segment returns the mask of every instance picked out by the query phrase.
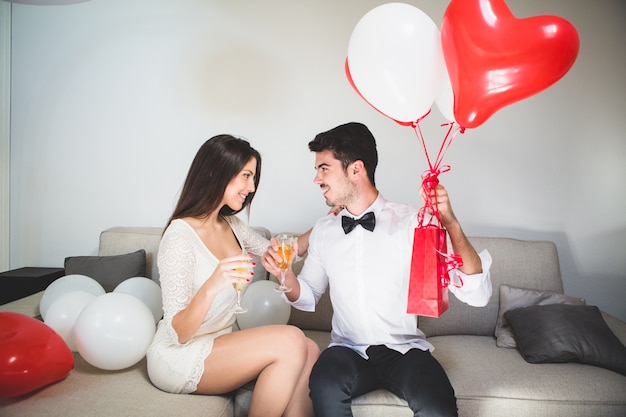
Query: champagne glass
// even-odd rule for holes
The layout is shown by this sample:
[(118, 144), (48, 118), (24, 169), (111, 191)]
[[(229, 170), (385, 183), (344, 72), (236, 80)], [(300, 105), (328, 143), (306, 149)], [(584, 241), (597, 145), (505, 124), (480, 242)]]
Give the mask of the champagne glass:
[[(236, 314), (242, 314), (248, 311), (246, 308), (241, 306), (241, 294), (244, 287), (244, 283), (240, 281), (237, 281), (232, 284), (237, 294), (237, 300), (235, 306), (230, 310)], [(230, 254), (230, 256), (247, 255), (247, 250), (246, 252), (245, 248), (240, 251), (234, 252)], [(250, 270), (250, 266), (242, 267), (234, 268), (235, 271), (239, 271), (246, 272)]]
[(294, 255), (294, 249), (293, 245), (295, 240), (294, 236), (287, 234), (279, 234), (276, 238), (278, 242), (278, 254), (282, 259), (278, 264), (280, 271), (280, 285), (276, 286), (274, 290), (281, 292), (290, 292), (291, 288), (287, 287), (284, 282), (285, 282), (285, 273), (288, 269), (291, 262), (291, 260)]

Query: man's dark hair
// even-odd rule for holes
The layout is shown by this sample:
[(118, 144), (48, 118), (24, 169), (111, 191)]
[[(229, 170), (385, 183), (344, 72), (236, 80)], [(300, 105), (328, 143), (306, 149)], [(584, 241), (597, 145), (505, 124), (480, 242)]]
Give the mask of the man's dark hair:
[(370, 182), (375, 186), (375, 172), (377, 165), (378, 157), (375, 138), (368, 128), (363, 123), (351, 122), (336, 127), (330, 130), (318, 134), (308, 145), (310, 150), (317, 153), (328, 150), (332, 152), (335, 159), (340, 160), (345, 171), (350, 164), (358, 160), (362, 161), (366, 170)]

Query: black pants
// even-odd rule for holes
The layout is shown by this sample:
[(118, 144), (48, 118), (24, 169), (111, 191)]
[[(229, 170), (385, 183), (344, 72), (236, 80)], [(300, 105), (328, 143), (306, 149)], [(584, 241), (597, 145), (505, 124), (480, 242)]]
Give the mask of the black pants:
[(407, 401), (415, 416), (427, 417), (442, 416), (457, 416), (456, 398), (453, 389), (443, 368), (429, 352), (418, 349), (411, 349), (404, 355), (383, 345), (369, 347), (367, 351), (369, 360), (362, 358), (359, 354), (348, 348), (336, 346), (324, 350), (313, 368), (310, 378), (310, 389), (316, 417), (352, 417), (351, 400), (356, 397), (379, 388), (384, 388)]

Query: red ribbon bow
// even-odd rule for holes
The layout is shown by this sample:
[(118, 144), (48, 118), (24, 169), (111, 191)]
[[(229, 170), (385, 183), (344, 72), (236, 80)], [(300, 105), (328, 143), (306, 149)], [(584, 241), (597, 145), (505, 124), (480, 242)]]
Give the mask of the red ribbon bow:
[[(456, 254), (445, 254), (441, 252), (437, 251), (437, 252), (444, 257), (444, 261), (439, 265), (439, 274), (442, 280), (442, 285), (445, 289), (450, 285), (450, 281), (449, 272), (453, 270), (457, 269), (463, 266), (463, 261), (461, 256)], [(460, 276), (456, 275), (459, 278), (460, 284), (453, 284), (456, 288), (460, 288), (463, 286), (463, 282)]]

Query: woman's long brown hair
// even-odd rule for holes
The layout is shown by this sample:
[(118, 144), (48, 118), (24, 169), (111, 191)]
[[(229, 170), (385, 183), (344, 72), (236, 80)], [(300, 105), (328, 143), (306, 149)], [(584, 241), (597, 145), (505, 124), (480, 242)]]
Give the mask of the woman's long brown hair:
[[(251, 147), (248, 141), (229, 135), (216, 135), (205, 142), (198, 151), (191, 165), (181, 192), (176, 208), (167, 223), (166, 228), (174, 219), (186, 217), (203, 218), (219, 208), (220, 215), (233, 215), (250, 206), (260, 182), (261, 166), (261, 157), (258, 151)], [(248, 194), (240, 210), (234, 210), (226, 205), (218, 207), (221, 202), (228, 183), (237, 175), (252, 158), (256, 158), (256, 175), (254, 179), (255, 191)]]

